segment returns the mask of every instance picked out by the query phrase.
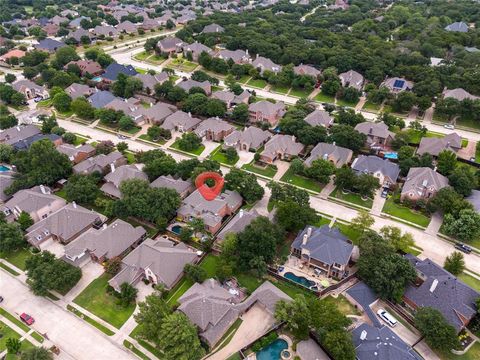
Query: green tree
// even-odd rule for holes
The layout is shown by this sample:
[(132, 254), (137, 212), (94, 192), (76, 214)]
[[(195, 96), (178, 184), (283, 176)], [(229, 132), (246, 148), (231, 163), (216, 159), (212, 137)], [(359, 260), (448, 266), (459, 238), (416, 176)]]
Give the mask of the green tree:
[(33, 225), (34, 222), (29, 213), (22, 211), (17, 219), (17, 221), (19, 224), (21, 229), (24, 231), (32, 225)]
[(334, 182), (335, 186), (336, 186), (341, 189), (351, 190), (354, 186), (355, 184), (356, 176), (353, 169), (347, 166), (343, 166), (343, 167), (336, 169)]
[(178, 147), (182, 150), (185, 151), (190, 152), (199, 148), (201, 144), (201, 140), (196, 134), (189, 132), (187, 133), (183, 133), (180, 139), (177, 140)]
[(71, 177), (65, 186), (65, 190), (66, 196), (68, 201), (72, 202), (73, 201), (77, 202), (81, 204), (93, 204), (96, 198), (99, 196), (100, 192), (97, 185), (97, 178), (91, 175), (82, 175), (76, 174)]
[(326, 334), (325, 338), (322, 342), (323, 345), (333, 357), (334, 359), (339, 360), (354, 360), (356, 355), (355, 351), (355, 347), (352, 341), (351, 334), (345, 331), (340, 331), (336, 330), (338, 331), (333, 331)]
[(314, 209), (300, 205), (296, 203), (291, 201), (282, 202), (277, 205), (277, 210), (275, 214), (275, 218), (278, 224), (283, 227), (287, 231), (292, 232), (296, 232), (302, 229), (307, 225), (318, 223), (319, 217)]
[(458, 218), (451, 214), (445, 214), (443, 226), (445, 233), (458, 239), (464, 241), (472, 241), (480, 236), (480, 226), (478, 225), (480, 222), (480, 214), (474, 210), (470, 209), (464, 209), (459, 212)]
[(303, 295), (297, 295), (292, 301), (288, 302), (284, 300), (279, 300), (275, 306), (275, 318), (278, 323), (285, 323), (286, 328), (293, 334), (296, 340), (304, 340), (308, 338), (309, 334), (311, 319), (311, 313), (307, 301)]
[(207, 273), (205, 269), (198, 265), (190, 264), (186, 264), (184, 268), (184, 272), (187, 279), (189, 279), (194, 282), (200, 283), (204, 282), (207, 278)]
[(417, 328), (425, 338), (426, 343), (433, 348), (444, 352), (448, 352), (452, 349), (457, 349), (460, 344), (454, 327), (448, 323), (440, 312), (435, 309), (427, 307), (420, 307), (415, 314), (415, 324)]
[(57, 63), (62, 67), (68, 63), (72, 61), (76, 61), (80, 59), (74, 48), (69, 46), (59, 48), (56, 52), (55, 57)]
[(21, 356), (21, 360), (53, 360), (53, 354), (46, 349), (42, 347), (35, 347), (23, 350)]
[(18, 122), (17, 118), (13, 115), (9, 114), (11, 115), (0, 116), (0, 129), (5, 129), (10, 128), (17, 125), (18, 123)]
[(232, 168), (229, 173), (225, 175), (225, 185), (228, 190), (237, 191), (247, 202), (252, 203), (261, 199), (264, 194), (264, 190), (262, 186), (257, 182), (257, 178), (254, 174), (248, 173), (237, 168)]
[(52, 103), (56, 110), (60, 112), (66, 112), (70, 110), (71, 103), (72, 101), (69, 95), (63, 92), (55, 95), (53, 99)]
[(5, 144), (0, 144), (0, 162), (10, 163), (13, 156), (13, 148), (11, 145)]
[(26, 241), (19, 225), (15, 223), (8, 223), (5, 221), (0, 221), (0, 252), (8, 253), (13, 251), (25, 245), (26, 245)]
[(464, 271), (465, 267), (464, 255), (461, 253), (456, 251), (447, 256), (444, 263), (444, 269), (456, 276), (460, 275)]
[(93, 120), (95, 116), (94, 108), (93, 108), (87, 100), (83, 97), (78, 97), (80, 98), (77, 98), (71, 102), (71, 108), (74, 113), (79, 117), (86, 120)]
[(243, 103), (236, 106), (235, 106), (232, 112), (232, 120), (241, 123), (246, 123), (248, 120), (249, 116), (249, 112), (248, 105)]
[(127, 307), (131, 304), (135, 302), (138, 293), (138, 289), (131, 285), (131, 284), (125, 282), (120, 285), (120, 293), (117, 295), (120, 301), (120, 303), (123, 307)]
[(121, 117), (118, 122), (119, 127), (121, 130), (125, 130), (127, 131), (135, 127), (135, 123), (131, 117), (126, 115), (125, 115)]
[(271, 181), (266, 185), (271, 189), (271, 193), (270, 202), (276, 203), (282, 201), (286, 202), (290, 200), (303, 206), (309, 206), (310, 202), (310, 197), (309, 193), (305, 190), (286, 184), (280, 184), (276, 182)]
[(368, 212), (364, 211), (359, 211), (357, 216), (351, 220), (351, 227), (356, 230), (362, 233), (365, 233), (365, 231), (369, 230), (371, 227), (375, 222), (375, 220)]
[(120, 271), (122, 266), (122, 262), (121, 258), (117, 256), (107, 260), (104, 264), (104, 266), (105, 272), (112, 276), (114, 276)]
[(56, 120), (55, 116), (49, 116), (51, 117), (44, 116), (40, 118), (42, 125), (41, 130), (43, 134), (50, 134), (52, 131), (52, 129), (58, 126), (58, 122)]
[(13, 354), (13, 355), (17, 354), (20, 350), (22, 345), (19, 339), (15, 338), (10, 338), (6, 339), (5, 345), (7, 349), (8, 354)]
[(469, 166), (457, 166), (453, 171), (448, 178), (449, 180), (449, 184), (454, 188), (456, 192), (464, 196), (468, 196), (471, 195), (473, 189), (477, 188), (478, 184), (478, 178), (474, 170)]
[(225, 156), (228, 162), (233, 162), (237, 159), (238, 155), (237, 151), (232, 147), (227, 147), (229, 148), (225, 149)]
[(383, 226), (380, 230), (381, 236), (388, 242), (393, 245), (396, 250), (400, 250), (408, 253), (411, 247), (415, 244), (413, 238), (411, 234), (407, 232), (402, 235), (400, 228), (393, 226)]
[(306, 176), (307, 176), (321, 183), (325, 184), (329, 182), (330, 176), (334, 174), (336, 169), (334, 165), (330, 161), (322, 159), (317, 159), (312, 162), (311, 166), (306, 168), (304, 172)]
[(352, 150), (352, 151), (357, 152), (362, 148), (366, 141), (366, 135), (360, 133), (351, 127), (347, 125), (339, 125), (332, 127), (330, 133), (329, 142), (335, 142), (337, 146), (345, 147)]
[(438, 172), (446, 176), (450, 175), (454, 170), (456, 166), (457, 162), (457, 157), (455, 153), (449, 150), (443, 150), (438, 154), (437, 161)]

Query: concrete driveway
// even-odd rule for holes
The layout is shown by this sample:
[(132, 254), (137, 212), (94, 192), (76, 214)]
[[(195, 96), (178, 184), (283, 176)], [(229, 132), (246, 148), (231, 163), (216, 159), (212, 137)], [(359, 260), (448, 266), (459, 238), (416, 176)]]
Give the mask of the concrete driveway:
[(64, 297), (64, 302), (71, 302), (76, 297), (94, 280), (103, 274), (104, 270), (102, 266), (96, 262), (90, 261), (81, 268), (82, 272), (82, 276), (80, 280)]
[(380, 216), (381, 213), (383, 208), (386, 201), (386, 198), (383, 198), (381, 195), (382, 189), (380, 189), (376, 191), (373, 201), (373, 204), (371, 210), (371, 214), (375, 215)]
[(237, 151), (238, 153), (239, 159), (237, 163), (234, 165), (239, 168), (240, 168), (245, 164), (247, 164), (251, 162), (254, 158), (255, 153), (247, 151)]

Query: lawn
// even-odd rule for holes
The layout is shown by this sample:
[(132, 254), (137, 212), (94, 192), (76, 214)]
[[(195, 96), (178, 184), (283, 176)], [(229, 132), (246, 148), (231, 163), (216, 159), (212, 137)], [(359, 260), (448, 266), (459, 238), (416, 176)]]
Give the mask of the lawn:
[(288, 87), (280, 86), (272, 86), (270, 90), (273, 92), (283, 94), (287, 94), (289, 92), (289, 88)]
[(358, 104), (358, 100), (357, 102), (349, 102), (342, 99), (337, 99), (336, 101), (336, 105), (341, 106), (349, 107), (356, 108), (354, 107)]
[(169, 65), (170, 65), (181, 71), (190, 72), (194, 71), (198, 64), (185, 60), (181, 58), (177, 58), (172, 60)]
[(147, 70), (140, 68), (136, 67), (135, 70), (140, 74), (146, 74), (147, 72)]
[(108, 336), (111, 336), (115, 334), (115, 333), (108, 328), (104, 326), (75, 308), (71, 305), (67, 305), (67, 310), (71, 311), (73, 313), (83, 320), (95, 327), (104, 333)]
[(279, 289), (292, 298), (294, 298), (298, 295), (302, 295), (306, 298), (316, 298), (315, 294), (313, 292), (309, 291), (305, 288), (300, 287), (302, 286), (297, 286), (290, 283), (286, 281), (282, 281), (272, 277), (271, 276), (268, 280)]
[(480, 280), (479, 280), (468, 274), (464, 273), (462, 273), (457, 277), (469, 286), (478, 291), (480, 291)]
[(476, 151), (475, 160), (477, 163), (480, 163), (480, 149)]
[(222, 145), (219, 145), (210, 155), (210, 159), (217, 161), (217, 162), (232, 166), (239, 160), (239, 157), (237, 153), (236, 157), (232, 160), (228, 160), (222, 148)]
[(261, 79), (255, 79), (251, 78), (246, 84), (246, 85), (262, 89), (267, 85), (267, 82), (265, 80)]
[(327, 95), (321, 92), (319, 92), (314, 98), (314, 100), (323, 103), (329, 103), (333, 104), (335, 103), (335, 99), (333, 96)]
[(7, 254), (5, 253), (0, 253), (0, 258), (4, 259), (13, 265), (22, 270), (25, 270), (25, 263), (26, 259), (32, 255), (32, 254), (29, 250), (24, 248)]
[(362, 234), (361, 232), (353, 228), (352, 227), (351, 225), (338, 222), (336, 222), (334, 226), (338, 227), (341, 233), (343, 234), (353, 242), (351, 243), (358, 245), (358, 240)]
[(312, 91), (308, 90), (295, 88), (291, 88), (289, 95), (292, 96), (302, 98), (308, 98)]
[(300, 187), (316, 192), (320, 192), (324, 186), (324, 185), (312, 179), (298, 175), (294, 174), (289, 168), (286, 173), (282, 176), (281, 181)]
[(241, 79), (235, 80), (239, 83), (243, 84), (247, 83), (250, 78), (250, 76), (248, 75), (244, 75), (241, 77), (239, 78)]
[(423, 137), (432, 138), (441, 138), (445, 136), (444, 134), (429, 131), (428, 130), (424, 136), (421, 131), (412, 129), (409, 129), (405, 131), (409, 134), (410, 138), (409, 141), (410, 143), (418, 145)]
[(14, 276), (18, 276), (20, 275), (17, 271), (13, 270), (13, 269), (2, 262), (0, 262), (0, 268), (1, 268), (8, 272), (12, 275)]
[(125, 152), (124, 155), (127, 160), (128, 164), (134, 164), (136, 162), (135, 158), (135, 154), (131, 152)]
[(340, 189), (336, 188), (332, 193), (330, 196), (331, 197), (345, 201), (353, 204), (371, 209), (371, 208), (373, 204), (373, 200), (371, 199), (363, 200), (360, 195), (353, 193), (350, 192), (346, 194), (343, 193)]
[(4, 322), (0, 321), (0, 352), (3, 352), (6, 348), (6, 341), (10, 338), (20, 339), (22, 337), (21, 336), (6, 324)]
[(2, 308), (0, 308), (0, 315), (1, 315), (9, 320), (24, 331), (26, 332), (30, 331), (30, 327), (29, 327), (20, 320), (15, 316), (14, 316)]
[(147, 141), (152, 142), (157, 144), (162, 145), (166, 143), (166, 141), (161, 138), (157, 140), (153, 140), (149, 135), (145, 134), (141, 135), (137, 138)]
[(361, 315), (361, 314), (343, 295), (339, 295), (337, 298), (331, 297), (333, 296), (328, 296), (324, 299), (322, 299), (326, 302), (335, 304), (339, 311), (345, 315)]
[(464, 148), (468, 146), (468, 139), (462, 138), (461, 147)]
[(131, 343), (127, 340), (124, 340), (123, 345), (131, 351), (138, 357), (141, 359), (146, 360), (150, 360), (150, 358), (143, 353)]
[(456, 355), (449, 352), (441, 355), (442, 360), (476, 360), (480, 359), (480, 343), (476, 342), (469, 350), (468, 352), (462, 355)]
[(141, 61), (142, 61), (146, 60), (150, 55), (151, 57), (151, 53), (149, 52), (144, 51), (139, 53), (134, 56), (134, 59)]
[(363, 107), (363, 110), (374, 112), (378, 112), (380, 110), (381, 106), (380, 104), (376, 104), (369, 101), (366, 101)]
[(77, 134), (75, 134), (76, 137), (73, 145), (78, 146), (83, 144), (88, 141), (88, 138), (82, 136)]
[(171, 148), (185, 152), (193, 155), (198, 156), (204, 151), (205, 147), (202, 143), (197, 149), (190, 151), (181, 150), (178, 144), (178, 140), (177, 140), (169, 147)]
[(266, 177), (273, 178), (277, 171), (277, 169), (272, 165), (268, 165), (264, 168), (254, 165), (255, 160), (254, 160), (248, 164), (243, 164), (242, 169), (261, 175)]
[(385, 203), (384, 208), (383, 206), (382, 212), (399, 218), (418, 225), (423, 227), (427, 227), (430, 221), (430, 218), (419, 212), (414, 211), (407, 207), (401, 205), (394, 202), (394, 198), (390, 197)]
[(456, 120), (456, 125), (458, 126), (480, 130), (480, 124), (478, 121), (471, 119), (463, 118), (461, 118)]
[(163, 63), (166, 59), (156, 54), (154, 54), (146, 60), (144, 60), (148, 63), (154, 64), (155, 65), (159, 65)]
[(132, 314), (135, 308), (134, 304), (130, 305), (126, 308), (117, 304), (118, 300), (115, 296), (107, 293), (108, 282), (111, 277), (105, 273), (90, 283), (74, 300), (75, 303), (84, 308), (115, 327), (119, 329), (128, 319)]

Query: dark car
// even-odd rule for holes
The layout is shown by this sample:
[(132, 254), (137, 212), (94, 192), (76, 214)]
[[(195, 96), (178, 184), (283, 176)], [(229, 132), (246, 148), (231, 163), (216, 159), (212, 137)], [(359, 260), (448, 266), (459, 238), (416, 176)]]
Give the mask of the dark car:
[(0, 298), (0, 303), (2, 303), (4, 299), (1, 295)]
[(388, 194), (388, 189), (383, 188), (385, 189), (382, 190), (381, 197), (383, 198), (387, 198)]
[(25, 313), (23, 313), (20, 315), (20, 319), (25, 323), (28, 325), (32, 325), (35, 321), (34, 318), (29, 315)]
[(471, 247), (468, 246), (462, 243), (456, 243), (455, 246), (455, 248), (465, 253), (470, 254), (472, 250)]

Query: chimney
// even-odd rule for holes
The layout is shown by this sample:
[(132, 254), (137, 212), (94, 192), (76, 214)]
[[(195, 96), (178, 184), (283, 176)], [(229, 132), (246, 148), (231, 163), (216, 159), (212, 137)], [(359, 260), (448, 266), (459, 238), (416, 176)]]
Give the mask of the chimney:
[(360, 337), (360, 341), (361, 339), (362, 341), (366, 339), (367, 335), (367, 331), (365, 330), (364, 329), (361, 333)]
[(292, 141), (294, 141), (295, 143), (296, 138), (293, 134), (292, 136)]
[(41, 193), (46, 194), (47, 194), (47, 193), (46, 189), (44, 185), (40, 185), (40, 187)]
[(335, 140), (332, 144), (335, 146), (336, 144)]
[(16, 127), (17, 131), (21, 131), (20, 126), (18, 126)]
[(308, 227), (307, 230), (307, 236), (310, 237), (312, 232), (312, 227)]
[(188, 112), (188, 116), (191, 117), (192, 117), (191, 112)]
[(107, 227), (108, 227), (106, 223), (104, 223), (102, 227), (103, 229), (107, 229)]
[(246, 49), (245, 52), (248, 57), (249, 54), (248, 49)]
[(242, 218), (244, 214), (244, 210), (242, 208), (239, 212), (239, 218)]
[(436, 279), (434, 279), (430, 287), (431, 288), (429, 290), (432, 294), (436, 288), (438, 284), (438, 280)]
[(303, 237), (302, 241), (302, 245), (306, 245), (308, 241), (308, 236), (309, 238), (308, 234), (304, 234)]
[(112, 174), (115, 170), (115, 166), (114, 163), (112, 163), (111, 162), (110, 167)]
[(75, 210), (77, 207), (77, 205), (75, 201), (74, 202), (73, 200), (72, 205)]

